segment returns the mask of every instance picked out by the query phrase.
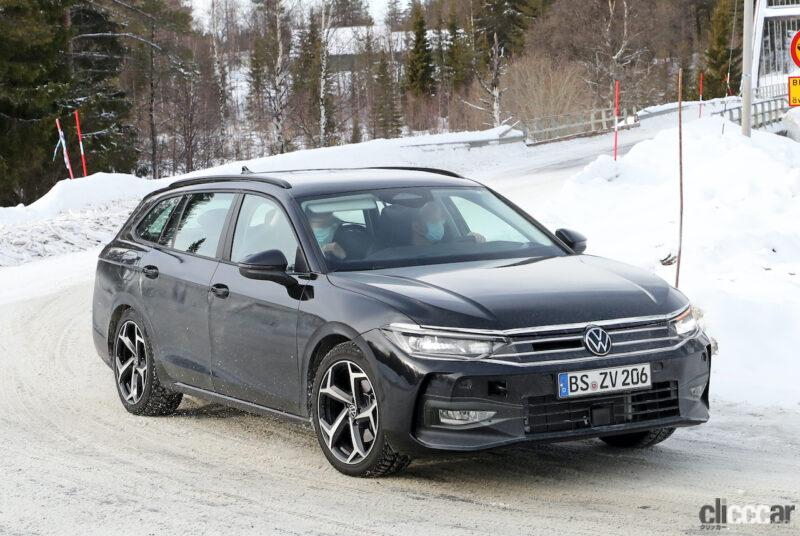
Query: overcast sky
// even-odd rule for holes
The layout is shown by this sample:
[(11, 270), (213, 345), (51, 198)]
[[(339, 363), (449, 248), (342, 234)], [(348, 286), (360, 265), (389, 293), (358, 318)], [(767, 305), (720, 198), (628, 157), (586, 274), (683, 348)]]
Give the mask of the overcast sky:
[[(382, 22), (386, 10), (387, 0), (368, 0), (373, 18), (378, 23)], [(190, 0), (189, 2), (192, 6), (197, 16), (202, 19), (205, 19), (209, 10), (211, 0)], [(243, 5), (249, 5), (251, 0), (234, 0)], [(407, 3), (407, 0), (403, 0), (403, 3)]]

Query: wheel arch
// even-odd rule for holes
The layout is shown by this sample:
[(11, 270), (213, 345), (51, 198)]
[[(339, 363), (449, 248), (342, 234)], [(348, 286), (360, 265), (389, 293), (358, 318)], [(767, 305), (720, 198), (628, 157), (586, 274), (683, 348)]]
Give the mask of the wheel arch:
[(320, 364), (326, 355), (336, 346), (343, 343), (352, 342), (358, 345), (364, 356), (369, 359), (370, 353), (369, 348), (365, 345), (358, 332), (349, 326), (341, 323), (330, 323), (317, 330), (305, 346), (306, 350), (303, 354), (303, 369), (301, 373), (302, 383), (302, 395), (301, 410), (310, 415), (310, 406), (315, 376)]
[(126, 311), (133, 308), (132, 306), (126, 303), (122, 303), (117, 305), (112, 311), (110, 316), (109, 323), (107, 330), (107, 347), (108, 355), (111, 356), (113, 352), (114, 339), (120, 319)]
[(320, 364), (324, 358), (332, 349), (340, 344), (348, 342), (352, 342), (353, 339), (341, 332), (333, 332), (325, 335), (320, 338), (313, 347), (306, 361), (307, 364), (304, 376), (305, 400), (304, 409), (310, 416), (311, 412), (310, 404), (312, 399), (313, 387), (316, 374)]

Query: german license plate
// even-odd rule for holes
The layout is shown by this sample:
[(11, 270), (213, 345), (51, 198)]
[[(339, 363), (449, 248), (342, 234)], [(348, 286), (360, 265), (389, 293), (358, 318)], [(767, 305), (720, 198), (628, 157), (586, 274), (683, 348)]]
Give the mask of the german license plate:
[(650, 363), (629, 366), (564, 373), (558, 373), (558, 398), (568, 398), (637, 389), (650, 388), (651, 382)]

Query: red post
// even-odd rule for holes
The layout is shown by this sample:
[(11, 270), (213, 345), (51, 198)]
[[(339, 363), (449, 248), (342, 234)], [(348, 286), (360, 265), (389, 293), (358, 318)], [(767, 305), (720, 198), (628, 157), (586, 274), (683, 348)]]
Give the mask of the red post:
[(78, 138), (83, 170), (83, 176), (86, 177), (87, 175), (87, 167), (82, 138), (82, 133), (80, 124), (79, 113), (77, 108), (74, 113), (75, 120), (76, 124)]
[(614, 160), (617, 161), (618, 149), (618, 132), (619, 128), (620, 108), (620, 84), (619, 80), (615, 80), (615, 113), (614, 136)]
[(65, 138), (64, 133), (61, 126), (60, 119), (56, 117), (56, 125), (58, 130), (60, 142), (62, 147), (62, 152), (64, 160), (65, 165), (70, 175), (70, 179), (74, 179), (74, 176), (69, 157)]
[(702, 118), (703, 108), (703, 97), (704, 77), (704, 73), (701, 71), (699, 74), (699, 97), (700, 101), (699, 110), (699, 117)]

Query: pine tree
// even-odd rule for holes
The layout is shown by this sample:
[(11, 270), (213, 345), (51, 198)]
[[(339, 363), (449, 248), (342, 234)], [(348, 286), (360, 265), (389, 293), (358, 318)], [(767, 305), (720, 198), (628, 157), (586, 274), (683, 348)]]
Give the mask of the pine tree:
[(58, 104), (69, 95), (68, 71), (61, 52), (67, 50), (68, 31), (64, 26), (64, 14), (71, 1), (35, 0), (0, 0), (0, 104), (0, 205), (4, 206), (33, 201), (48, 190), (54, 182), (67, 174), (62, 165), (56, 167), (50, 160), (56, 138), (54, 119), (66, 111)]
[(365, 0), (332, 0), (332, 6), (331, 13), (335, 26), (343, 27), (358, 26), (371, 26), (373, 21), (366, 4)]
[(401, 6), (400, 0), (388, 0), (386, 12), (384, 19), (384, 24), (392, 31), (398, 31), (402, 29), (403, 23), (405, 16), (404, 10)]
[(422, 4), (416, 0), (412, 3), (411, 14), (411, 19), (413, 39), (406, 63), (406, 69), (405, 90), (416, 96), (431, 95), (435, 93), (434, 70), (433, 54), (427, 36), (427, 30)]
[[(294, 108), (293, 119), (296, 127), (303, 132), (308, 144), (316, 147), (334, 144), (336, 127), (334, 109), (334, 96), (330, 78), (326, 81), (324, 99), (321, 99), (322, 48), (323, 44), (320, 26), (320, 17), (312, 10), (305, 25), (300, 28), (300, 45), (297, 56), (293, 64), (292, 89)], [(320, 109), (323, 101), (326, 108), (324, 131), (325, 135), (321, 140)]]
[(492, 36), (496, 34), (499, 45), (506, 55), (510, 56), (522, 52), (525, 40), (524, 35), (529, 22), (540, 3), (529, 0), (478, 0), (478, 5), (475, 11), (477, 15), (476, 30), (485, 36), (484, 43), (484, 51), (487, 56), (494, 44)]
[(401, 132), (401, 119), (399, 109), (397, 93), (390, 67), (387, 53), (381, 49), (376, 74), (376, 95), (372, 110), (374, 123), (376, 127), (378, 137), (387, 138), (397, 138)]
[[(126, 47), (119, 36), (124, 30), (109, 11), (92, 2), (79, 2), (66, 13), (70, 18), (71, 33), (76, 36), (98, 34), (107, 34), (102, 38), (84, 38), (75, 40), (71, 47), (69, 109), (80, 109), (85, 151), (90, 157), (90, 170), (129, 172), (134, 170), (139, 154), (135, 147), (135, 132), (131, 120), (131, 102), (129, 96), (121, 89), (119, 78), (123, 70)], [(70, 125), (69, 134), (76, 133)]]
[[(742, 0), (717, 0), (712, 17), (709, 39), (709, 45), (705, 55), (706, 60), (704, 98), (708, 99), (722, 97), (728, 94), (728, 86), (733, 93), (738, 93), (741, 80), (741, 60), (742, 52), (741, 43), (738, 31), (731, 50), (732, 33), (741, 26)], [(730, 78), (729, 85), (727, 79), (730, 68)], [(734, 22), (734, 11), (736, 11), (736, 19)]]
[(248, 112), (251, 120), (257, 125), (262, 125), (265, 120), (266, 114), (264, 105), (266, 92), (266, 39), (259, 33), (254, 36), (252, 44), (248, 69), (248, 84), (249, 88), (248, 97)]
[(455, 10), (455, 4), (451, 4), (451, 12), (449, 18), (447, 29), (448, 39), (448, 45), (445, 56), (445, 64), (448, 71), (450, 84), (454, 90), (459, 90), (465, 88), (472, 82), (474, 70), (473, 65), (474, 60), (472, 51), (469, 40), (466, 35), (459, 26), (458, 21), (457, 14)]

